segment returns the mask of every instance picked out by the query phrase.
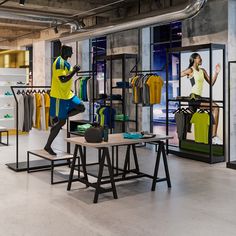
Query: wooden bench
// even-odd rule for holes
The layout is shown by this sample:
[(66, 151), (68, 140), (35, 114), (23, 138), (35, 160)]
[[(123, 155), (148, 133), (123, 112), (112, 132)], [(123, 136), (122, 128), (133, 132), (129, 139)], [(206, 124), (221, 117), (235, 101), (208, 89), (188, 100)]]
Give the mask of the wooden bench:
[[(0, 144), (7, 146), (9, 145), (9, 132), (5, 127), (1, 127), (0, 125)], [(7, 139), (6, 143), (2, 141), (2, 134), (5, 133), (6, 133), (6, 137)]]
[[(54, 168), (60, 166), (66, 166), (70, 164), (70, 160), (74, 159), (73, 158), (73, 155), (67, 153), (62, 151), (54, 151), (58, 154), (55, 156), (56, 155), (51, 155), (47, 152), (44, 150), (43, 149), (39, 150), (27, 151), (27, 171), (28, 173), (41, 171), (46, 170), (51, 170), (51, 182), (52, 186), (54, 184), (64, 183), (68, 182), (68, 179), (60, 181), (54, 182)], [(30, 155), (33, 155), (46, 160), (50, 162), (51, 163), (51, 167), (49, 168), (35, 168), (32, 170), (31, 171), (30, 162)]]

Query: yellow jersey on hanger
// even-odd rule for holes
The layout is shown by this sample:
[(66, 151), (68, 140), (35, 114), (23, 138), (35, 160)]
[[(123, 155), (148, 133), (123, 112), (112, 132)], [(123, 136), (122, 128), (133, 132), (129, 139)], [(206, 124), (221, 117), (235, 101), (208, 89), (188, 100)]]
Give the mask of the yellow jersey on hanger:
[(161, 77), (160, 76), (152, 75), (151, 75), (147, 81), (146, 84), (148, 85), (150, 94), (150, 103), (151, 105), (156, 104), (160, 104), (161, 100), (162, 88), (164, 84), (164, 83)]
[(208, 144), (209, 134), (210, 119), (210, 115), (207, 113), (201, 113), (195, 112), (197, 113), (194, 113), (190, 122), (195, 125), (194, 126), (195, 142), (200, 143)]

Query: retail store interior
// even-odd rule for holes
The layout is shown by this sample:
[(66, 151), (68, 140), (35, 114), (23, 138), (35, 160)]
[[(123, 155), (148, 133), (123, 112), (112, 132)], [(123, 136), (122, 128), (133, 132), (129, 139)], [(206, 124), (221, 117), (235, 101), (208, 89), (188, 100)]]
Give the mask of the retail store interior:
[(0, 235), (35, 236), (40, 235), (129, 236), (136, 235), (171, 236), (200, 235), (204, 236), (235, 235), (236, 225), (236, 207), (234, 196), (236, 192), (236, 127), (235, 123), (236, 109), (234, 105), (236, 93), (235, 71), (236, 67), (236, 0), (151, 0), (87, 1), (83, 0), (73, 1), (40, 0), (36, 1), (1, 0), (0, 5), (0, 186)]

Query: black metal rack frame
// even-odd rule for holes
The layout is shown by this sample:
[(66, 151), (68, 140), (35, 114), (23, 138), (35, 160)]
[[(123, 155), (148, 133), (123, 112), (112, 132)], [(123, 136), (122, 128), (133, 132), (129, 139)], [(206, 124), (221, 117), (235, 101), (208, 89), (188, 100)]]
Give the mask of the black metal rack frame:
[[(92, 100), (93, 101), (88, 103), (90, 103), (89, 108), (90, 106), (89, 111), (89, 120), (87, 121), (91, 121), (91, 117), (94, 117), (94, 104), (95, 100), (94, 95), (95, 97), (94, 90), (94, 83), (95, 75), (95, 71), (79, 71), (78, 73), (77, 71), (77, 76), (82, 77), (86, 77), (84, 76), (91, 77), (92, 79), (93, 92), (92, 96)], [(76, 84), (79, 79), (80, 81), (80, 78), (78, 78), (74, 81), (75, 93), (76, 91)], [(91, 108), (91, 104), (92, 103), (92, 110)]]
[[(204, 45), (199, 45), (183, 47), (168, 49), (166, 53), (167, 62), (166, 63), (166, 134), (169, 135), (169, 102), (173, 101), (173, 99), (169, 99), (168, 87), (169, 83), (169, 61), (170, 63), (169, 55), (173, 53), (193, 52), (198, 51), (209, 50), (209, 66), (210, 64), (209, 72), (210, 82), (209, 87), (210, 103), (209, 101), (210, 113), (210, 117), (212, 116), (213, 100), (213, 90), (211, 85), (212, 81), (213, 72), (212, 70), (213, 50), (222, 50), (223, 54), (223, 67), (222, 65), (223, 73), (223, 101), (218, 101), (216, 102), (223, 104), (219, 107), (223, 109), (223, 151), (224, 155), (223, 157), (219, 156), (214, 156), (212, 146), (212, 139), (209, 139), (209, 155), (193, 151), (189, 152), (177, 149), (170, 149), (171, 146), (167, 140), (167, 152), (183, 157), (195, 160), (206, 162), (211, 164), (225, 161), (225, 138), (226, 124), (225, 119), (226, 121), (225, 102), (225, 49), (225, 45), (219, 44), (202, 44)], [(212, 119), (210, 119), (209, 134), (212, 138), (212, 126), (213, 126)], [(179, 92), (181, 95), (181, 79), (179, 79)], [(179, 74), (181, 71), (181, 59), (180, 57), (179, 70)], [(187, 106), (182, 104), (179, 100), (179, 106)]]
[(232, 64), (236, 64), (236, 61), (228, 61), (228, 159), (226, 165), (227, 168), (236, 169), (236, 160), (231, 160), (231, 154), (230, 156), (231, 151), (230, 148), (231, 144), (230, 129), (231, 115), (230, 111), (231, 105), (231, 69)]
[[(126, 60), (129, 59), (135, 59), (136, 63), (135, 61), (136, 66), (138, 62), (137, 55), (138, 54), (129, 54), (123, 53), (125, 54), (120, 54), (104, 56), (103, 55), (101, 56), (97, 55), (94, 57), (94, 61), (104, 61), (105, 67), (104, 76), (104, 91), (106, 94), (106, 87), (107, 75), (106, 70), (107, 66), (107, 62), (110, 61), (109, 65), (110, 67), (109, 75), (110, 83), (110, 99), (108, 99), (110, 107), (113, 107), (112, 94), (113, 89), (116, 89), (116, 87), (113, 87), (112, 83), (113, 73), (113, 61), (116, 60), (121, 60), (122, 62), (122, 82), (125, 82), (126, 76)], [(126, 131), (126, 127), (125, 123), (128, 122), (133, 122), (136, 124), (135, 127), (136, 131), (138, 131), (138, 108), (136, 104), (135, 111), (135, 120), (121, 121), (122, 123), (122, 132), (124, 132)], [(122, 114), (126, 115), (126, 108), (125, 104), (126, 98), (126, 88), (122, 88)], [(112, 129), (110, 129), (110, 133), (112, 133)]]
[[(26, 171), (27, 169), (27, 161), (23, 162), (19, 162), (19, 116), (18, 112), (19, 108), (18, 105), (18, 100), (16, 96), (16, 90), (23, 91), (29, 91), (34, 92), (33, 90), (39, 89), (36, 92), (44, 90), (49, 90), (52, 88), (49, 86), (11, 86), (11, 88), (16, 104), (16, 159), (15, 163), (7, 163), (6, 165), (11, 169), (17, 172), (22, 171)], [(52, 166), (47, 161), (43, 161), (39, 160), (41, 161), (31, 161), (31, 166), (30, 170), (39, 169), (44, 169), (49, 168)], [(66, 164), (64, 163), (58, 163), (57, 166), (64, 165)]]

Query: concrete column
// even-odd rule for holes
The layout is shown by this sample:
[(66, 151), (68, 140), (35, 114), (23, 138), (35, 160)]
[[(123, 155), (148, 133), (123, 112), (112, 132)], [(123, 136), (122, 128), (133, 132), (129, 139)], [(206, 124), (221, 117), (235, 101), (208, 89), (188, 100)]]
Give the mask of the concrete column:
[(82, 71), (86, 71), (90, 70), (90, 43), (89, 38), (88, 40), (80, 41), (78, 43), (78, 63), (81, 67), (81, 69)]
[[(141, 42), (141, 50), (142, 66), (142, 70), (150, 70), (151, 68), (151, 57), (150, 53), (151, 33), (151, 28), (149, 27), (142, 29), (141, 35), (142, 33)], [(142, 107), (142, 126), (141, 128), (142, 130), (150, 132), (151, 131), (150, 122), (150, 107)]]
[(33, 43), (33, 81), (34, 85), (39, 85), (37, 86), (44, 85), (50, 85), (51, 83), (51, 43), (46, 41), (39, 41), (41, 42), (37, 42)]

